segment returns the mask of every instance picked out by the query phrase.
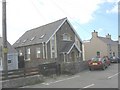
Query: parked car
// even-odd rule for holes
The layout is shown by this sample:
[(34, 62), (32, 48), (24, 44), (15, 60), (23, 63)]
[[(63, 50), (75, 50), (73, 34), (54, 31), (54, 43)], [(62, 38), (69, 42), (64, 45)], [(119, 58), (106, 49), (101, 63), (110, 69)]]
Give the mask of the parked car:
[(106, 63), (109, 65), (107, 66), (111, 65), (111, 62), (109, 58), (107, 57), (109, 56), (104, 56), (105, 60), (106, 58)]
[(117, 57), (118, 63), (120, 63), (120, 57)]
[(118, 57), (111, 57), (110, 59), (111, 63), (120, 63), (120, 58)]
[(106, 57), (99, 58), (101, 57), (94, 57), (96, 58), (92, 58), (92, 59), (88, 61), (88, 64), (89, 70), (100, 69), (105, 70), (110, 64), (110, 60)]

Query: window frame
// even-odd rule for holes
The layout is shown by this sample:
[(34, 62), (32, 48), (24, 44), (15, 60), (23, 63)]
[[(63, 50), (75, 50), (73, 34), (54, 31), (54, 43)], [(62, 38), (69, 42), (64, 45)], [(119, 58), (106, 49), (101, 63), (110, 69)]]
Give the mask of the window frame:
[[(10, 64), (11, 64), (13, 59), (13, 55), (12, 54), (8, 54), (7, 56), (8, 58), (7, 59), (7, 63)], [(9, 63), (9, 61), (10, 61), (10, 62)]]
[(19, 52), (19, 56), (22, 56), (23, 54), (21, 49), (17, 52)]
[[(50, 47), (51, 55), (51, 59), (57, 58), (57, 52), (56, 39), (56, 35), (55, 35), (51, 38), (50, 43)], [(54, 53), (54, 54), (53, 55), (53, 53)]]
[(65, 41), (72, 41), (72, 38), (70, 34), (69, 33), (65, 33), (61, 36), (63, 37), (62, 40)]
[[(41, 58), (41, 48), (39, 47), (36, 48), (36, 58)], [(38, 54), (39, 54), (39, 57), (38, 57)], [(38, 50), (38, 49), (40, 49)], [(39, 52), (39, 53), (38, 52)]]
[[(31, 59), (30, 54), (31, 56), (31, 49), (29, 48), (24, 49), (26, 50), (25, 53), (25, 61), (29, 61)], [(28, 50), (29, 50), (29, 51), (28, 52)], [(29, 57), (29, 58), (28, 59), (28, 57)]]

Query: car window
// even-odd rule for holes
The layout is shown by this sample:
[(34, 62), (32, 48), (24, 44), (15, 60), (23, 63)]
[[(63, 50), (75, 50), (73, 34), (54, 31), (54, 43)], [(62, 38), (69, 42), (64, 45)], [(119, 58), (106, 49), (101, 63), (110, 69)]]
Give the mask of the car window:
[(92, 61), (101, 61), (101, 58), (92, 58)]
[(101, 61), (106, 62), (106, 59), (104, 58), (101, 59), (103, 60)]
[(115, 59), (115, 57), (112, 58)]

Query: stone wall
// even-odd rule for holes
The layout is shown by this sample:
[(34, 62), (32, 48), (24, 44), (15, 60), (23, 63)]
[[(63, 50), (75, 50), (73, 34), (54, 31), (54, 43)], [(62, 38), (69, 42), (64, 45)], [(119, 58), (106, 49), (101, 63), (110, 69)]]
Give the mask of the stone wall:
[(66, 73), (75, 74), (80, 72), (86, 69), (88, 69), (87, 61), (81, 61), (77, 62), (70, 62), (62, 63), (61, 66), (61, 70), (62, 74)]
[(6, 80), (2, 81), (2, 88), (15, 88), (24, 86), (29, 85), (37, 84), (38, 83), (43, 82), (43, 76), (41, 75), (36, 75), (32, 76), (24, 77), (14, 79)]

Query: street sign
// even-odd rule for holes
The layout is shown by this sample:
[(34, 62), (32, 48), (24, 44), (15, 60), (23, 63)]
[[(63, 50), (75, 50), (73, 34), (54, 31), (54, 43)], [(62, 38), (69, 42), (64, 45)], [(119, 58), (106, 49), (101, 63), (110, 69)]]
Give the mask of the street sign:
[(8, 48), (3, 48), (3, 52), (5, 53), (8, 53)]

